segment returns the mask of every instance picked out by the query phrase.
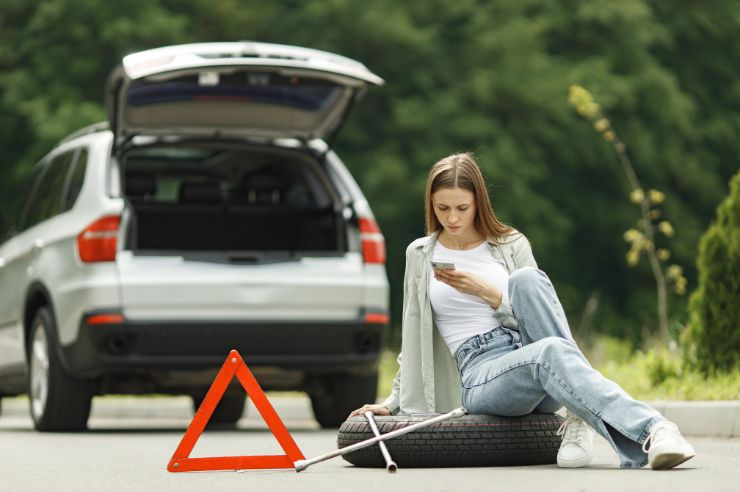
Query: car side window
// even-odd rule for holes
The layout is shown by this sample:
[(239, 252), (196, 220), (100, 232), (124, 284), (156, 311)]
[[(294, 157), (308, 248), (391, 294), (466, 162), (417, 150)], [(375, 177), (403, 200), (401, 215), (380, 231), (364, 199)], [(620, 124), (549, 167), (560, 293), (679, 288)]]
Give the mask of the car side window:
[(66, 212), (72, 208), (78, 197), (82, 187), (87, 166), (88, 153), (86, 148), (81, 148), (78, 153), (75, 160), (71, 164), (67, 180), (66, 193), (63, 199), (61, 212)]
[(57, 156), (48, 163), (36, 187), (32, 202), (28, 211), (24, 226), (26, 228), (31, 227), (57, 214), (61, 211), (61, 200), (67, 172), (69, 168), (69, 164), (73, 156), (73, 152), (67, 152)]
[(37, 164), (29, 171), (22, 174), (18, 181), (18, 193), (7, 209), (3, 209), (6, 214), (7, 227), (2, 241), (13, 237), (23, 231), (24, 227), (23, 224), (24, 212), (29, 206), (30, 198), (42, 173), (44, 168), (42, 164)]

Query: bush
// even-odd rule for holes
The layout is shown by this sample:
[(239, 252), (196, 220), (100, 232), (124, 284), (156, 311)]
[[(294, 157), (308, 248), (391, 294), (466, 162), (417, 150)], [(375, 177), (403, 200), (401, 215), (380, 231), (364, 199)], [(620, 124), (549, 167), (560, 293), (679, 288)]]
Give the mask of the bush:
[(728, 371), (740, 366), (740, 172), (730, 180), (730, 194), (717, 208), (717, 221), (710, 226), (700, 241), (697, 268), (699, 277), (698, 288), (692, 293), (689, 303), (689, 325), (682, 339), (685, 361), (691, 367), (696, 367), (705, 374)]
[(607, 360), (600, 364), (593, 366), (605, 376), (618, 384), (632, 397), (639, 400), (740, 400), (740, 367), (728, 372), (720, 372), (709, 376), (697, 371), (684, 367), (679, 353), (674, 353), (662, 347), (655, 347), (645, 351), (637, 349), (627, 361)]
[(652, 387), (660, 386), (670, 379), (682, 378), (683, 373), (681, 361), (671, 356), (670, 352), (664, 348), (655, 348), (645, 353), (643, 360), (645, 366), (645, 370)]

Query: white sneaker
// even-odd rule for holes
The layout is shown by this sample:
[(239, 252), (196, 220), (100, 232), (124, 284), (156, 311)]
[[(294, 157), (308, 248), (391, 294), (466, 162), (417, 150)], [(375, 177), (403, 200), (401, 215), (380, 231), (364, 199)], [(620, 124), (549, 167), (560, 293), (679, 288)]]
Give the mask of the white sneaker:
[(557, 464), (561, 467), (569, 467), (573, 468), (586, 466), (590, 463), (593, 457), (593, 443), (594, 431), (579, 417), (566, 411), (566, 419), (557, 431), (557, 435), (563, 435), (562, 441), (557, 456)]
[[(695, 456), (695, 450), (683, 437), (680, 433), (676, 424), (668, 420), (659, 422), (651, 427), (650, 432), (642, 447), (643, 451), (648, 453), (648, 463), (652, 469), (669, 469), (674, 467)], [(649, 450), (647, 449), (648, 441), (650, 444)]]

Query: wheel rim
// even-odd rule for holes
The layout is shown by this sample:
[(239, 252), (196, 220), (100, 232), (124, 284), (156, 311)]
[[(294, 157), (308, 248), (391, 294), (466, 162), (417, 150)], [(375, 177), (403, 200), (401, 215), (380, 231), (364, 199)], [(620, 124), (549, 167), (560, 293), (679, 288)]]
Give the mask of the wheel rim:
[(35, 420), (39, 420), (43, 414), (48, 394), (49, 380), (49, 356), (47, 339), (43, 323), (39, 322), (35, 328), (31, 348), (30, 381), (31, 379), (31, 409)]

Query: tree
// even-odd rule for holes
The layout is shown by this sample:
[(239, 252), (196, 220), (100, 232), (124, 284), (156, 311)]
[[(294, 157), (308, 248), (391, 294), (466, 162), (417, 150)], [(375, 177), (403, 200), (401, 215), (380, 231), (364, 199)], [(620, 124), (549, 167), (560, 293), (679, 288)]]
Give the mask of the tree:
[[(592, 90), (629, 148), (640, 178), (666, 194), (665, 211), (677, 228), (671, 246), (675, 263), (692, 265), (699, 236), (712, 216), (714, 204), (736, 164), (740, 109), (731, 84), (740, 77), (740, 52), (736, 42), (738, 8), (733, 0), (690, 1), (668, 0), (563, 0), (556, 2), (529, 0), (395, 2), (391, 0), (329, 0), (320, 2), (235, 0), (134, 0), (116, 3), (99, 0), (4, 0), (0, 6), (0, 211), (17, 193), (14, 182), (62, 136), (82, 126), (105, 118), (103, 89), (107, 73), (127, 53), (163, 45), (197, 41), (256, 40), (324, 49), (360, 60), (386, 80), (388, 85), (370, 90), (344, 128), (336, 147), (367, 195), (386, 238), (394, 323), (400, 320), (405, 245), (423, 233), (423, 189), (428, 169), (437, 159), (461, 150), (473, 150), (481, 160), (497, 214), (530, 237), (539, 264), (554, 280), (575, 329), (588, 299), (600, 299), (591, 323), (595, 330), (631, 339), (637, 346), (643, 332), (654, 329), (655, 294), (646, 264), (633, 271), (621, 261), (624, 246), (613, 238), (634, 224), (634, 208), (623, 199), (631, 191), (619, 174), (604, 172), (613, 157), (568, 108), (565, 98), (569, 85), (580, 82)], [(667, 317), (682, 320), (686, 305), (673, 302)], [(685, 272), (690, 284), (695, 280), (693, 268)]]
[(699, 280), (698, 288), (692, 293), (690, 301), (690, 323), (684, 339), (687, 362), (698, 366), (703, 372), (728, 371), (740, 366), (740, 171), (731, 179), (729, 196), (717, 207), (717, 221), (709, 227), (701, 239), (697, 261)]

